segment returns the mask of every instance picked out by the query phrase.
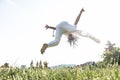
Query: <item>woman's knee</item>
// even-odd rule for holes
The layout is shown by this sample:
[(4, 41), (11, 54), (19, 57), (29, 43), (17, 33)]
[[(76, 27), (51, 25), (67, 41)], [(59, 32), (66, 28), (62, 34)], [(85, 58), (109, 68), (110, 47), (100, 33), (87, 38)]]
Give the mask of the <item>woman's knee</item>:
[(60, 41), (60, 39), (56, 39), (55, 41), (56, 45), (58, 45)]

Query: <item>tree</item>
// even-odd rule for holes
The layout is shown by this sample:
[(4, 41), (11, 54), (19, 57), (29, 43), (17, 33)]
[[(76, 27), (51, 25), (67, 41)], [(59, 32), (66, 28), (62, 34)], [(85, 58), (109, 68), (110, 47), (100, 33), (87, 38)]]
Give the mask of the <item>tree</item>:
[(103, 60), (106, 64), (110, 63), (108, 64), (113, 64), (118, 63), (120, 66), (120, 48), (118, 47), (114, 47), (115, 45), (115, 43), (112, 43), (109, 41), (108, 40), (106, 46), (107, 44), (107, 48), (105, 48), (105, 50), (103, 54), (103, 55), (104, 60)]
[(42, 63), (44, 64), (44, 68), (48, 68), (48, 63), (49, 62), (45, 61)]
[(43, 68), (41, 59), (39, 63), (39, 68)]
[(30, 67), (33, 68), (34, 68), (34, 66), (33, 59), (30, 64)]
[(36, 63), (36, 66), (38, 69), (39, 65), (38, 60)]
[(115, 43), (111, 43), (110, 41), (107, 41), (107, 45), (106, 43), (107, 48), (105, 48), (105, 51), (112, 51), (115, 45)]

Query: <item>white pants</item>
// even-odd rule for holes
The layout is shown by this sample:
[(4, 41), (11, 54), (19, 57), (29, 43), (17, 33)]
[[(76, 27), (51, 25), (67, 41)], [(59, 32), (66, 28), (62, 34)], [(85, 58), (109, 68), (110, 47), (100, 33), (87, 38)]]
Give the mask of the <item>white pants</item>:
[(84, 31), (78, 30), (77, 31), (76, 26), (72, 25), (65, 21), (64, 21), (60, 23), (56, 26), (56, 28), (55, 39), (52, 41), (48, 43), (48, 47), (50, 47), (58, 45), (62, 36), (62, 34), (67, 34), (74, 33), (74, 32), (81, 36), (85, 37), (89, 37), (90, 34), (86, 33), (82, 32)]

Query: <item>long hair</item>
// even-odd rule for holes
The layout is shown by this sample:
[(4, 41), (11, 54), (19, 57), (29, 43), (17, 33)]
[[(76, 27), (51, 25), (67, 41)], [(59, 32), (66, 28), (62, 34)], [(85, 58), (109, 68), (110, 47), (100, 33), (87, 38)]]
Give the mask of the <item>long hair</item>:
[(74, 47), (79, 45), (77, 45), (77, 43), (78, 37), (72, 34), (69, 34), (68, 37), (68, 43), (71, 44), (69, 45)]

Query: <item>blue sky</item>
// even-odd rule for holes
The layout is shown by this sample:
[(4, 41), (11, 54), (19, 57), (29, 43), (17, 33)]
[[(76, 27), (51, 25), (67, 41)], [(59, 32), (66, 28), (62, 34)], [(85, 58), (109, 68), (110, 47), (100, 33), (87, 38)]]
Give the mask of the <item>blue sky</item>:
[[(104, 49), (107, 40), (109, 40), (112, 42), (118, 44), (115, 46), (120, 46), (119, 39), (119, 37), (118, 37), (120, 33), (119, 29), (118, 29), (120, 25), (119, 20), (120, 22), (120, 9), (119, 0), (0, 0), (0, 55), (1, 53), (0, 60), (0, 65), (1, 65), (6, 62), (9, 62), (11, 66), (12, 65), (29, 65), (30, 61), (32, 60), (35, 62), (40, 60), (44, 61), (48, 61), (48, 62), (50, 66), (60, 64), (80, 64), (89, 61), (97, 61), (101, 60), (101, 55)], [(54, 39), (52, 36), (52, 31), (50, 30), (45, 30), (44, 26), (47, 24), (52, 26), (56, 26), (59, 22), (65, 20), (72, 24), (73, 24), (75, 19), (79, 12), (81, 8), (83, 8), (87, 11), (83, 13), (79, 23), (78, 25), (78, 29), (81, 29), (92, 34), (93, 35), (97, 37), (101, 40), (101, 44), (97, 44), (91, 40), (86, 38), (80, 37), (79, 43), (79, 46), (75, 48), (69, 47), (69, 45), (66, 40), (65, 36), (63, 36), (59, 45), (58, 46), (47, 49), (44, 55), (40, 55), (40, 49), (42, 45), (44, 42), (48, 42)]]

